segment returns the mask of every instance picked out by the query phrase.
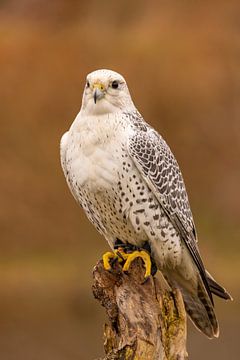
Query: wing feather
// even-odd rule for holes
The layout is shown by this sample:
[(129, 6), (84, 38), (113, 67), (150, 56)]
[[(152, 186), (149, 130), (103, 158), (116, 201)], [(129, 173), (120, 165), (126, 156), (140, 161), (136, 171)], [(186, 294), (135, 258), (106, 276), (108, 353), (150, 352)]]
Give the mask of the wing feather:
[(188, 250), (199, 271), (201, 277), (211, 300), (213, 303), (212, 295), (209, 286), (204, 266), (200, 256), (197, 244), (197, 239), (195, 227), (182, 175), (177, 162), (169, 147), (160, 135), (150, 127), (146, 126), (141, 129), (137, 128), (133, 135), (129, 138), (128, 151), (136, 166), (149, 187), (155, 195), (164, 211), (178, 232), (185, 243)]

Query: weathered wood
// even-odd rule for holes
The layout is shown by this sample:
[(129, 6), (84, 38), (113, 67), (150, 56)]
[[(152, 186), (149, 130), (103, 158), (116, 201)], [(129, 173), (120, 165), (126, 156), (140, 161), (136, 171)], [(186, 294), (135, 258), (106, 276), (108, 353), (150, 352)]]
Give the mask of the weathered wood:
[(178, 290), (170, 291), (164, 288), (159, 280), (155, 277), (151, 277), (144, 283), (144, 268), (141, 260), (137, 259), (132, 264), (128, 274), (122, 272), (121, 266), (116, 262), (113, 267), (113, 271), (109, 272), (104, 269), (102, 261), (98, 262), (93, 271), (93, 293), (96, 298), (106, 310), (110, 325), (104, 326), (104, 348), (106, 355), (105, 360), (182, 360), (187, 358), (186, 345), (186, 315), (181, 294)]

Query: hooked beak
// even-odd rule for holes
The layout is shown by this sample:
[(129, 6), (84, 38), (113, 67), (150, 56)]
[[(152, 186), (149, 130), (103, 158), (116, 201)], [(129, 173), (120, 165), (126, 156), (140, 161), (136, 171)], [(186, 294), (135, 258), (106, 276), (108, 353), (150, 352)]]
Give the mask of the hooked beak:
[(104, 92), (105, 88), (103, 84), (99, 83), (95, 83), (93, 86), (93, 97), (95, 105), (98, 99), (99, 100), (104, 96)]

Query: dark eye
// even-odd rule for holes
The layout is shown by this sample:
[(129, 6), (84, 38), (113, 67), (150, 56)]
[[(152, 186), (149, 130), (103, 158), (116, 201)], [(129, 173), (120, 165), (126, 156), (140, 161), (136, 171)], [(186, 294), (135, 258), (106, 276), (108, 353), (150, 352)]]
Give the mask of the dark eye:
[(88, 89), (90, 86), (90, 85), (89, 81), (87, 81), (86, 86)]
[(117, 89), (119, 85), (119, 82), (116, 80), (115, 79), (112, 83), (112, 85), (111, 85), (113, 89)]

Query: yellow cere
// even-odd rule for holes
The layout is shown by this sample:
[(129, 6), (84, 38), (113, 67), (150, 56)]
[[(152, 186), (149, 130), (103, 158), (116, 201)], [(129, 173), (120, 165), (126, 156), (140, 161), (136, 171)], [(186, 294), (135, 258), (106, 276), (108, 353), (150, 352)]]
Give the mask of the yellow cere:
[(105, 87), (102, 83), (94, 83), (93, 85), (93, 89), (98, 89), (102, 91), (106, 88)]

